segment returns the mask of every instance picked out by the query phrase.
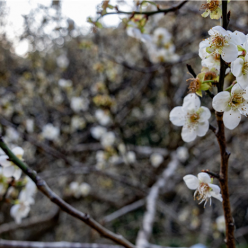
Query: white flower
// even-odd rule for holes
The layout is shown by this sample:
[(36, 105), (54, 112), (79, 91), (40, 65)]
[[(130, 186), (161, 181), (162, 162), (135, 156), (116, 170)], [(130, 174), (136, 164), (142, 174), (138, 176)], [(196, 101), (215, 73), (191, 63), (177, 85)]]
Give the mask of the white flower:
[(88, 108), (89, 102), (87, 98), (79, 97), (72, 97), (70, 107), (71, 105), (71, 107), (74, 111), (78, 113), (79, 112), (82, 110), (84, 111), (88, 110)]
[(32, 119), (27, 119), (26, 122), (26, 128), (28, 133), (32, 133), (34, 130), (34, 120)]
[(6, 135), (8, 139), (8, 141), (17, 141), (19, 139), (19, 135), (18, 131), (11, 127), (7, 127), (6, 134)]
[[(246, 88), (248, 85), (248, 54), (246, 51), (246, 56), (242, 58), (242, 57), (237, 58), (236, 60), (231, 63), (231, 71), (236, 78), (237, 81), (242, 88)], [(245, 45), (248, 52), (248, 40)]]
[(136, 161), (136, 156), (135, 152), (131, 151), (128, 151), (126, 155), (126, 160), (127, 158), (128, 163), (135, 163)]
[(211, 37), (207, 39), (202, 41), (199, 46), (200, 49), (207, 48), (206, 52), (211, 53), (215, 53), (220, 54), (223, 60), (227, 62), (231, 62), (235, 60), (238, 56), (238, 50), (237, 45), (240, 45), (240, 42), (243, 42), (243, 40), (237, 32), (237, 31), (233, 33), (229, 31), (227, 31), (220, 26), (216, 26), (212, 28), (208, 32)]
[[(21, 170), (21, 169), (12, 162), (8, 160), (10, 158), (6, 155), (1, 155), (0, 158), (0, 163), (3, 168), (2, 172), (5, 177), (13, 177), (16, 179), (14, 180), (19, 180), (21, 176), (22, 171)], [(24, 150), (20, 147), (14, 147), (16, 148), (12, 149), (13, 154), (21, 160), (23, 160), (23, 158)]]
[(28, 192), (27, 190), (22, 190), (19, 196), (18, 202), (19, 203), (11, 207), (10, 212), (11, 215), (15, 220), (17, 224), (20, 224), (22, 219), (23, 218), (27, 217), (28, 214), (30, 210), (30, 205), (34, 203), (34, 200)]
[(188, 94), (184, 99), (182, 108), (179, 106), (172, 109), (170, 113), (170, 120), (174, 125), (179, 126), (183, 126), (181, 136), (182, 134), (182, 139), (186, 142), (194, 141), (193, 140), (197, 137), (195, 136), (199, 136), (201, 137), (205, 135), (209, 128), (209, 123), (208, 119), (211, 117), (211, 113), (208, 108), (204, 107), (200, 107), (200, 101), (196, 94), (191, 93), (193, 94)]
[(220, 192), (220, 187), (216, 185), (212, 184), (212, 180), (213, 181), (207, 173), (202, 172), (198, 174), (198, 177), (197, 177), (193, 175), (187, 175), (183, 177), (183, 179), (189, 189), (194, 190), (196, 190), (193, 197), (200, 201), (199, 204), (200, 204), (205, 201), (204, 208), (209, 198), (210, 200), (210, 206), (211, 204), (211, 197), (213, 197), (221, 201), (222, 203), (222, 196)]
[(56, 61), (58, 66), (61, 68), (66, 68), (68, 66), (69, 62), (69, 61), (66, 55), (63, 54), (61, 55), (58, 57), (57, 57)]
[(156, 29), (153, 34), (153, 41), (158, 47), (163, 46), (164, 46), (171, 41), (172, 35), (168, 32), (169, 31), (165, 28), (160, 27)]
[(152, 155), (151, 153), (150, 159), (152, 166), (156, 168), (162, 163), (164, 159), (162, 155), (158, 153), (153, 153)]
[(99, 109), (95, 112), (95, 116), (97, 120), (101, 125), (105, 126), (109, 124), (111, 120), (110, 116), (109, 115), (105, 113), (106, 112), (100, 109)]
[(178, 147), (176, 151), (178, 159), (182, 162), (185, 162), (189, 157), (188, 149), (185, 147)]
[(115, 134), (112, 132), (108, 132), (104, 133), (101, 137), (100, 141), (103, 147), (105, 147), (112, 146), (114, 144), (116, 137), (115, 139)]
[(86, 183), (82, 183), (79, 187), (81, 195), (84, 196), (86, 196), (90, 193), (91, 187), (90, 185)]
[(44, 126), (43, 126), (41, 135), (45, 138), (49, 140), (56, 140), (58, 138), (60, 130), (56, 127), (52, 125), (54, 124), (49, 123), (47, 124)]
[(232, 130), (233, 129), (238, 126), (241, 120), (241, 114), (245, 115), (246, 117), (248, 114), (248, 96), (247, 92), (248, 88), (246, 88), (246, 90), (241, 89), (239, 85), (235, 84), (232, 88), (231, 93), (227, 92), (228, 91), (223, 91), (217, 94), (213, 99), (213, 100), (212, 104), (214, 109), (219, 112), (224, 112), (223, 119), (224, 124), (227, 128)]
[(72, 85), (72, 81), (70, 80), (63, 79), (59, 79), (58, 83), (61, 88), (70, 88)]
[(222, 214), (222, 216), (218, 216), (220, 217), (216, 218), (216, 222), (218, 231), (223, 232), (224, 233), (226, 228), (225, 223), (225, 218)]
[(100, 126), (95, 126), (97, 127), (92, 127), (90, 130), (92, 137), (98, 140), (103, 136), (101, 135), (104, 135), (107, 131), (108, 130), (104, 127)]
[(74, 131), (78, 129), (83, 129), (86, 125), (86, 124), (85, 120), (81, 117), (77, 116), (73, 116), (71, 120), (71, 130)]

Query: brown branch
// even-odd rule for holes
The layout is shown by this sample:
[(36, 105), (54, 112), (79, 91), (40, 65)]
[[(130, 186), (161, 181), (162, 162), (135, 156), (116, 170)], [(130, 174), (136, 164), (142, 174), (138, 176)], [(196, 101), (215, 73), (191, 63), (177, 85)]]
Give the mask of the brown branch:
[(215, 178), (220, 179), (220, 178), (219, 174), (214, 173), (209, 171), (210, 170), (202, 170), (202, 172), (204, 172)]
[(86, 213), (81, 212), (73, 207), (67, 203), (52, 191), (43, 179), (37, 175), (36, 171), (32, 170), (22, 161), (14, 155), (4, 142), (2, 138), (0, 138), (0, 146), (4, 152), (8, 155), (10, 161), (17, 165), (23, 172), (33, 180), (39, 190), (45, 195), (65, 212), (74, 217), (82, 221), (89, 226), (95, 230), (104, 237), (109, 239), (125, 247), (130, 248), (134, 248), (134, 245), (120, 235), (118, 235), (105, 228), (97, 222)]
[[(222, 205), (223, 203), (223, 208), (224, 212), (226, 227), (226, 244), (228, 248), (235, 248), (234, 228), (234, 224), (232, 215), (231, 211), (229, 195), (228, 184), (228, 163), (230, 152), (227, 151), (225, 133), (225, 127), (223, 121), (223, 113), (215, 112), (217, 123), (218, 129), (217, 127), (216, 135), (220, 149), (221, 160), (220, 173), (219, 172), (220, 177), (219, 179), (223, 200)], [(219, 92), (223, 91), (224, 80), (225, 78), (226, 64), (221, 57), (220, 78), (217, 87)], [(226, 30), (229, 22), (227, 14), (227, 1), (222, 1), (222, 27)]]

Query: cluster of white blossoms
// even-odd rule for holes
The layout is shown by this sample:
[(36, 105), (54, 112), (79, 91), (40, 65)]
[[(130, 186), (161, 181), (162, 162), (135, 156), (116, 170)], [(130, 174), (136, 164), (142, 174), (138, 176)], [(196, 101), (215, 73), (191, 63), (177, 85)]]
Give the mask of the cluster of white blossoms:
[(59, 136), (60, 130), (59, 128), (54, 126), (53, 124), (49, 123), (44, 126), (43, 125), (41, 136), (46, 139), (51, 141), (56, 140)]
[(79, 183), (75, 181), (76, 182), (71, 182), (69, 186), (69, 190), (70, 194), (71, 194), (75, 197), (77, 198), (84, 197), (88, 195), (89, 195), (89, 194), (91, 190), (91, 186), (88, 184), (84, 182), (80, 184)]
[(11, 207), (10, 212), (11, 216), (15, 219), (16, 223), (20, 224), (22, 219), (23, 218), (27, 217), (30, 211), (30, 205), (35, 203), (34, 198), (33, 198), (37, 190), (35, 183), (28, 177), (27, 176), (25, 180), (27, 181), (26, 186), (22, 190), (19, 195), (18, 200), (15, 201), (15, 205)]
[(207, 173), (201, 172), (200, 174), (199, 172), (198, 177), (197, 177), (193, 175), (187, 175), (183, 177), (183, 179), (189, 189), (194, 190), (195, 190), (194, 197), (195, 198), (200, 201), (199, 204), (205, 202), (204, 206), (204, 208), (207, 203), (209, 199), (210, 201), (210, 206), (211, 204), (211, 197), (213, 197), (217, 199), (222, 202), (222, 196), (220, 192), (220, 187), (214, 184), (212, 184), (213, 180)]
[[(26, 177), (22, 180), (21, 177), (22, 172), (20, 168), (10, 161), (8, 155), (0, 155), (0, 164), (2, 167), (0, 173), (1, 180), (0, 189), (0, 194), (4, 194), (7, 189), (12, 177), (16, 181), (20, 182), (26, 186), (21, 190), (21, 191), (17, 200), (14, 201), (14, 205), (11, 207), (10, 212), (11, 215), (15, 220), (18, 224), (21, 223), (22, 218), (26, 218), (30, 210), (30, 205), (34, 203), (34, 199), (33, 198), (36, 191), (36, 186), (34, 182), (30, 178)], [(15, 156), (22, 160), (23, 160), (24, 150), (20, 147), (16, 147), (11, 150)], [(7, 198), (14, 189), (11, 186), (8, 191)]]
[(128, 35), (137, 39), (145, 43), (150, 60), (154, 63), (173, 62), (174, 62), (178, 61), (179, 57), (175, 52), (175, 46), (172, 41), (172, 36), (168, 31), (166, 28), (158, 27), (160, 28), (155, 29), (152, 35), (140, 33), (142, 32), (137, 28), (132, 27), (128, 27), (127, 29), (127, 33)]

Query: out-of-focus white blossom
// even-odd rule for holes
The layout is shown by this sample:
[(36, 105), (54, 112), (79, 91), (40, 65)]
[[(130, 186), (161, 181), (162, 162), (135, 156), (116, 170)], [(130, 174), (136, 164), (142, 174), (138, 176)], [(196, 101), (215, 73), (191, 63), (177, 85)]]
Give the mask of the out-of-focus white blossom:
[(103, 135), (107, 132), (107, 130), (105, 127), (99, 126), (95, 126), (97, 127), (92, 127), (90, 131), (93, 138), (97, 139), (98, 141), (102, 136)]
[(115, 134), (112, 132), (107, 132), (103, 134), (100, 139), (101, 145), (104, 147), (112, 146), (114, 143), (116, 139)]
[(220, 192), (220, 187), (216, 185), (212, 184), (213, 181), (207, 173), (201, 172), (200, 174), (199, 172), (198, 177), (197, 177), (193, 175), (187, 175), (183, 177), (183, 179), (189, 189), (194, 190), (196, 190), (193, 197), (200, 201), (199, 204), (200, 204), (205, 201), (204, 208), (209, 199), (210, 199), (210, 206), (211, 204), (211, 197), (213, 197), (217, 199), (222, 202), (222, 196)]
[[(22, 171), (21, 170), (21, 169), (12, 162), (8, 160), (10, 158), (6, 155), (1, 155), (0, 158), (0, 163), (3, 168), (2, 172), (5, 177), (13, 177), (16, 179), (14, 180), (19, 180), (21, 176)], [(16, 148), (12, 149), (13, 154), (21, 160), (23, 160), (23, 158), (24, 150), (20, 147), (14, 147)]]
[(72, 195), (77, 198), (84, 196), (87, 196), (89, 193), (91, 189), (90, 185), (86, 183), (79, 184), (78, 182), (71, 182), (69, 186), (69, 190)]
[(49, 123), (47, 124), (44, 126), (43, 126), (41, 135), (46, 139), (51, 140), (56, 140), (58, 138), (60, 131), (58, 127), (53, 126), (53, 124)]
[(63, 54), (59, 56), (56, 61), (57, 61), (57, 65), (61, 68), (66, 68), (68, 66), (69, 62), (69, 61), (66, 55)]
[(136, 156), (135, 152), (131, 151), (128, 151), (126, 155), (126, 158), (129, 164), (130, 162), (131, 164), (136, 162)]
[(224, 124), (227, 128), (231, 130), (237, 127), (241, 120), (241, 114), (247, 116), (248, 114), (248, 86), (245, 90), (241, 88), (238, 84), (235, 84), (232, 88), (231, 93), (230, 93), (226, 91), (219, 92), (213, 99), (213, 100), (212, 104), (214, 109), (219, 112), (224, 112), (223, 119)]
[(73, 116), (71, 120), (71, 127), (72, 131), (74, 131), (78, 129), (82, 129), (86, 126), (86, 122), (85, 122), (84, 118), (77, 116)]
[(16, 141), (18, 140), (20, 136), (18, 132), (18, 131), (11, 127), (7, 127), (6, 132), (6, 137), (10, 143), (12, 141)]
[(32, 133), (34, 130), (34, 120), (32, 119), (27, 119), (26, 122), (26, 128), (27, 132)]
[(185, 162), (189, 157), (188, 149), (185, 147), (178, 147), (176, 151), (176, 152), (178, 158), (181, 162)]
[(224, 233), (226, 228), (225, 223), (225, 218), (222, 214), (222, 216), (218, 216), (220, 217), (216, 218), (216, 222), (218, 231), (223, 232)]
[(150, 159), (152, 166), (156, 168), (163, 162), (164, 158), (161, 154), (157, 153), (153, 153), (152, 155), (151, 153)]
[(71, 80), (61, 79), (63, 78), (59, 79), (58, 83), (61, 88), (68, 88), (72, 87), (72, 81)]
[(109, 124), (111, 120), (110, 116), (104, 111), (100, 109), (99, 109), (95, 112), (95, 116), (97, 120), (101, 125), (105, 126)]
[(36, 192), (36, 186), (32, 180), (30, 178), (26, 177), (27, 182), (25, 187), (21, 192), (18, 199), (17, 204), (11, 207), (10, 212), (11, 216), (15, 219), (16, 223), (20, 224), (22, 219), (23, 218), (27, 217), (28, 214), (30, 210), (30, 205), (35, 203), (33, 197)]
[(87, 98), (81, 97), (72, 97), (70, 105), (73, 110), (78, 113), (79, 112), (82, 110), (83, 111), (84, 111), (88, 110), (89, 102)]

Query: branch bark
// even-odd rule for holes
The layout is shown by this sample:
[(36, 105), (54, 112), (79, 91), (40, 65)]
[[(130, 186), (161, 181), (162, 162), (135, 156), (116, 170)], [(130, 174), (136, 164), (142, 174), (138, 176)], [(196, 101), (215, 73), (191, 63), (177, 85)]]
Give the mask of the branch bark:
[[(228, 163), (230, 155), (230, 152), (227, 151), (225, 133), (225, 127), (223, 121), (223, 113), (215, 112), (217, 123), (217, 127), (216, 136), (220, 147), (221, 163), (219, 177), (219, 179), (223, 201), (222, 203), (224, 212), (226, 227), (226, 244), (228, 248), (235, 248), (234, 227), (233, 216), (232, 218), (231, 209), (229, 196), (228, 183)], [(223, 91), (223, 87), (224, 83), (226, 67), (225, 61), (221, 57), (220, 76), (218, 87), (218, 92)], [(227, 5), (227, 1), (222, 1), (222, 28), (227, 29), (228, 24)]]

